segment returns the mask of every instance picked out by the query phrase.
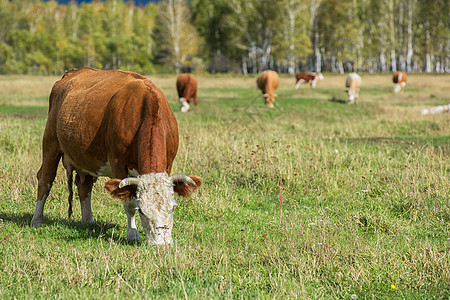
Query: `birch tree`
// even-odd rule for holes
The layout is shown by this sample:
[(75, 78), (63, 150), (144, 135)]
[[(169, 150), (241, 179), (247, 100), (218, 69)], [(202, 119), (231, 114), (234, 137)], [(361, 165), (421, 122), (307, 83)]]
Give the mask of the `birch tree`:
[[(229, 3), (232, 14), (228, 20), (228, 24), (235, 32), (235, 36), (233, 42), (242, 50), (248, 53), (248, 59), (252, 72), (255, 73), (269, 68), (273, 68), (273, 63), (271, 64), (271, 58), (274, 38), (276, 33), (279, 29), (280, 15), (280, 9), (278, 2), (270, 0), (231, 0)], [(243, 66), (243, 73), (246, 67)]]
[(403, 3), (406, 7), (407, 27), (406, 31), (407, 39), (406, 65), (406, 71), (411, 73), (412, 69), (413, 46), (413, 17), (415, 16), (417, 4), (417, 0), (404, 0)]
[(310, 13), (310, 38), (313, 46), (314, 60), (314, 66), (315, 72), (321, 72), (321, 54), (319, 44), (319, 36), (318, 21), (319, 21), (317, 17), (318, 9), (322, 1), (323, 0), (310, 0), (310, 5), (309, 9)]
[(277, 62), (287, 66), (287, 72), (291, 74), (295, 73), (298, 68), (299, 61), (310, 53), (311, 46), (311, 42), (308, 35), (309, 29), (309, 23), (307, 17), (307, 11), (308, 9), (306, 5), (296, 0), (283, 0), (278, 2), (280, 7), (281, 15), (285, 16), (284, 18), (280, 18), (278, 30), (274, 36), (274, 58)]
[(236, 51), (234, 45), (228, 42), (231, 36), (231, 30), (229, 26), (226, 26), (226, 18), (231, 12), (226, 0), (195, 0), (191, 3), (193, 14), (193, 23), (201, 37), (206, 41), (203, 49), (205, 58), (209, 60), (209, 71), (213, 74), (227, 67), (222, 61), (226, 55), (233, 59)]
[(181, 68), (188, 65), (193, 57), (197, 54), (199, 46), (200, 40), (198, 33), (190, 23), (191, 16), (188, 8), (184, 0), (162, 0), (159, 5), (158, 23), (159, 25), (157, 35), (161, 44), (161, 48), (165, 53), (165, 58), (164, 60), (174, 66), (177, 74), (179, 73)]
[(353, 0), (323, 0), (318, 10), (317, 16), (319, 20), (318, 26), (319, 30), (319, 36), (321, 47), (325, 50), (328, 57), (328, 63), (331, 67), (331, 71), (343, 73), (344, 71), (343, 61), (350, 61), (354, 62), (352, 55), (357, 44), (358, 30), (358, 21), (356, 15), (353, 11)]

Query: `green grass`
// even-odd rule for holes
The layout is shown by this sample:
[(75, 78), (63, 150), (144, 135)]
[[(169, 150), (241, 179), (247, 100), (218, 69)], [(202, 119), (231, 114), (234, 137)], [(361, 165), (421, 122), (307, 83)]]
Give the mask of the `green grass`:
[(204, 184), (194, 197), (179, 200), (174, 219), (174, 247), (159, 248), (126, 241), (126, 217), (121, 204), (102, 189), (107, 178), (100, 178), (93, 190), (94, 225), (81, 224), (79, 203), (74, 201), (74, 219), (67, 220), (67, 193), (64, 171), (60, 168), (45, 209), (45, 227), (34, 229), (28, 226), (33, 213), (37, 187), (36, 175), (41, 159), (41, 141), (46, 119), (47, 96), (56, 77), (0, 77), (0, 256), (0, 298), (114, 299), (131, 298), (155, 299), (164, 298), (350, 298), (354, 294), (359, 298), (446, 299), (450, 296), (450, 119), (449, 114), (420, 116), (420, 109), (449, 103), (450, 76), (409, 75), (407, 88), (402, 94), (392, 95), (389, 75), (365, 75), (358, 106), (329, 101), (346, 99), (343, 90), (345, 76), (327, 75), (314, 91), (305, 85), (295, 91), (292, 77), (282, 76), (275, 109), (266, 109), (255, 87), (255, 78), (248, 76), (199, 77), (199, 110), (183, 114), (178, 111), (174, 77), (166, 76), (151, 78), (163, 90), (176, 114), (180, 130), (180, 148), (172, 171), (202, 176)]

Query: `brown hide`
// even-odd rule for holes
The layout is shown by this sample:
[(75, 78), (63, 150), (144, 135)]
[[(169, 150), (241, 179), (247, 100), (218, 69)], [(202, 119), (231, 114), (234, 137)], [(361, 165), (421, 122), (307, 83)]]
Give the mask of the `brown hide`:
[(400, 83), (405, 82), (407, 81), (407, 77), (405, 72), (401, 71), (395, 71), (393, 75), (393, 82), (397, 84), (402, 84)]
[[(136, 73), (113, 70), (105, 71), (88, 68), (68, 71), (62, 79), (55, 83), (50, 96), (50, 104), (43, 142), (43, 162), (38, 178), (53, 173), (54, 165), (58, 163), (55, 157), (63, 155), (80, 174), (89, 174), (95, 177), (105, 175), (100, 171), (109, 162), (113, 177), (122, 179), (128, 176), (128, 170), (135, 170), (140, 174), (167, 172), (169, 174), (178, 149), (178, 129), (175, 117), (163, 93), (148, 79)], [(50, 181), (43, 178), (42, 183)]]
[(187, 73), (183, 73), (178, 76), (176, 84), (177, 89), (179, 98), (184, 97), (189, 104), (192, 98), (197, 109), (198, 104), (197, 91), (197, 89), (198, 85), (197, 80), (193, 74)]
[(257, 79), (257, 84), (258, 88), (262, 91), (263, 97), (265, 98), (265, 102), (266, 106), (271, 107), (275, 106), (273, 105), (274, 101), (277, 96), (275, 92), (278, 87), (279, 83), (279, 77), (277, 73), (277, 72), (271, 70), (267, 70), (262, 72), (260, 76)]
[(300, 81), (298, 80), (303, 80), (307, 83), (311, 82), (312, 81), (316, 78), (316, 75), (310, 74), (297, 73), (296, 76), (296, 82)]

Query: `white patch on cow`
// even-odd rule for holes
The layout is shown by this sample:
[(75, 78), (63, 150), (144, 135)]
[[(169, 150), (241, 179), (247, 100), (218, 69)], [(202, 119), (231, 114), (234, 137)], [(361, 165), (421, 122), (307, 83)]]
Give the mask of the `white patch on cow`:
[(404, 80), (402, 83), (401, 81), (401, 86), (404, 87), (406, 86), (406, 82)]
[(317, 83), (316, 79), (314, 79), (313, 81), (312, 79), (311, 86), (313, 88), (315, 88)]
[(137, 207), (136, 197), (135, 199), (134, 197), (131, 201), (127, 201), (123, 202), (123, 206), (126, 214), (127, 216), (127, 234), (126, 238), (130, 241), (134, 241), (139, 240), (139, 236), (135, 221), (135, 214)]
[(394, 92), (396, 93), (400, 92), (401, 88), (402, 87), (398, 84), (394, 84)]
[(36, 201), (36, 205), (35, 210), (33, 217), (31, 221), (31, 225), (36, 228), (42, 226), (43, 222), (43, 212), (45, 203), (48, 196), (48, 192), (47, 194), (45, 194), (41, 200)]
[(182, 97), (180, 97), (179, 100), (180, 108), (181, 112), (187, 112), (189, 110), (190, 106), (186, 99)]
[(358, 94), (355, 89), (350, 89), (352, 88), (348, 89), (348, 100), (350, 103), (354, 103), (358, 96)]
[(166, 172), (161, 173), (154, 173), (137, 176), (142, 181), (137, 187), (136, 195), (137, 205), (140, 212), (141, 223), (147, 236), (149, 244), (154, 244), (163, 245), (172, 243), (172, 239), (171, 234), (173, 223), (174, 195), (173, 184)]
[(305, 82), (303, 81), (305, 80), (302, 79), (298, 80), (295, 86), (296, 90), (297, 89), (300, 87), (301, 83)]
[(400, 82), (402, 78), (402, 73), (398, 73), (397, 82)]

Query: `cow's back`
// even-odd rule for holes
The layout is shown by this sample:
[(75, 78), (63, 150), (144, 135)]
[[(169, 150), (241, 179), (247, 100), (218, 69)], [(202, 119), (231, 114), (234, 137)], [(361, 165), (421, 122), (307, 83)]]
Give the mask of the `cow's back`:
[(69, 71), (53, 87), (50, 99), (49, 117), (47, 123), (47, 128), (54, 127), (58, 142), (62, 151), (77, 168), (95, 173), (109, 161), (119, 158), (108, 157), (113, 153), (126, 160), (137, 169), (139, 164), (137, 155), (138, 147), (135, 136), (142, 122), (151, 117), (150, 123), (160, 121), (161, 112), (165, 117), (164, 121), (167, 131), (177, 131), (169, 137), (167, 143), (176, 145), (175, 154), (171, 154), (174, 158), (178, 145), (178, 131), (175, 118), (171, 109), (162, 93), (151, 81), (136, 73), (119, 71), (106, 71), (87, 68)]
[(360, 88), (361, 84), (362, 81), (360, 76), (358, 74), (354, 73), (351, 73), (347, 76), (346, 81), (346, 86), (347, 88), (358, 89)]
[[(198, 86), (197, 80), (194, 75), (187, 73), (181, 73), (177, 78), (176, 87), (177, 85), (177, 90), (179, 97), (184, 97), (187, 99), (194, 96), (194, 92), (197, 90), (197, 84)], [(189, 95), (186, 95), (186, 92), (189, 92)]]
[(397, 84), (397, 83), (399, 84), (407, 81), (407, 77), (405, 72), (401, 71), (395, 71), (393, 75), (393, 82)]
[(266, 70), (261, 73), (261, 74), (257, 79), (257, 85), (260, 90), (264, 93), (272, 93), (278, 88), (279, 82), (279, 77), (277, 73), (277, 72), (270, 70)]

